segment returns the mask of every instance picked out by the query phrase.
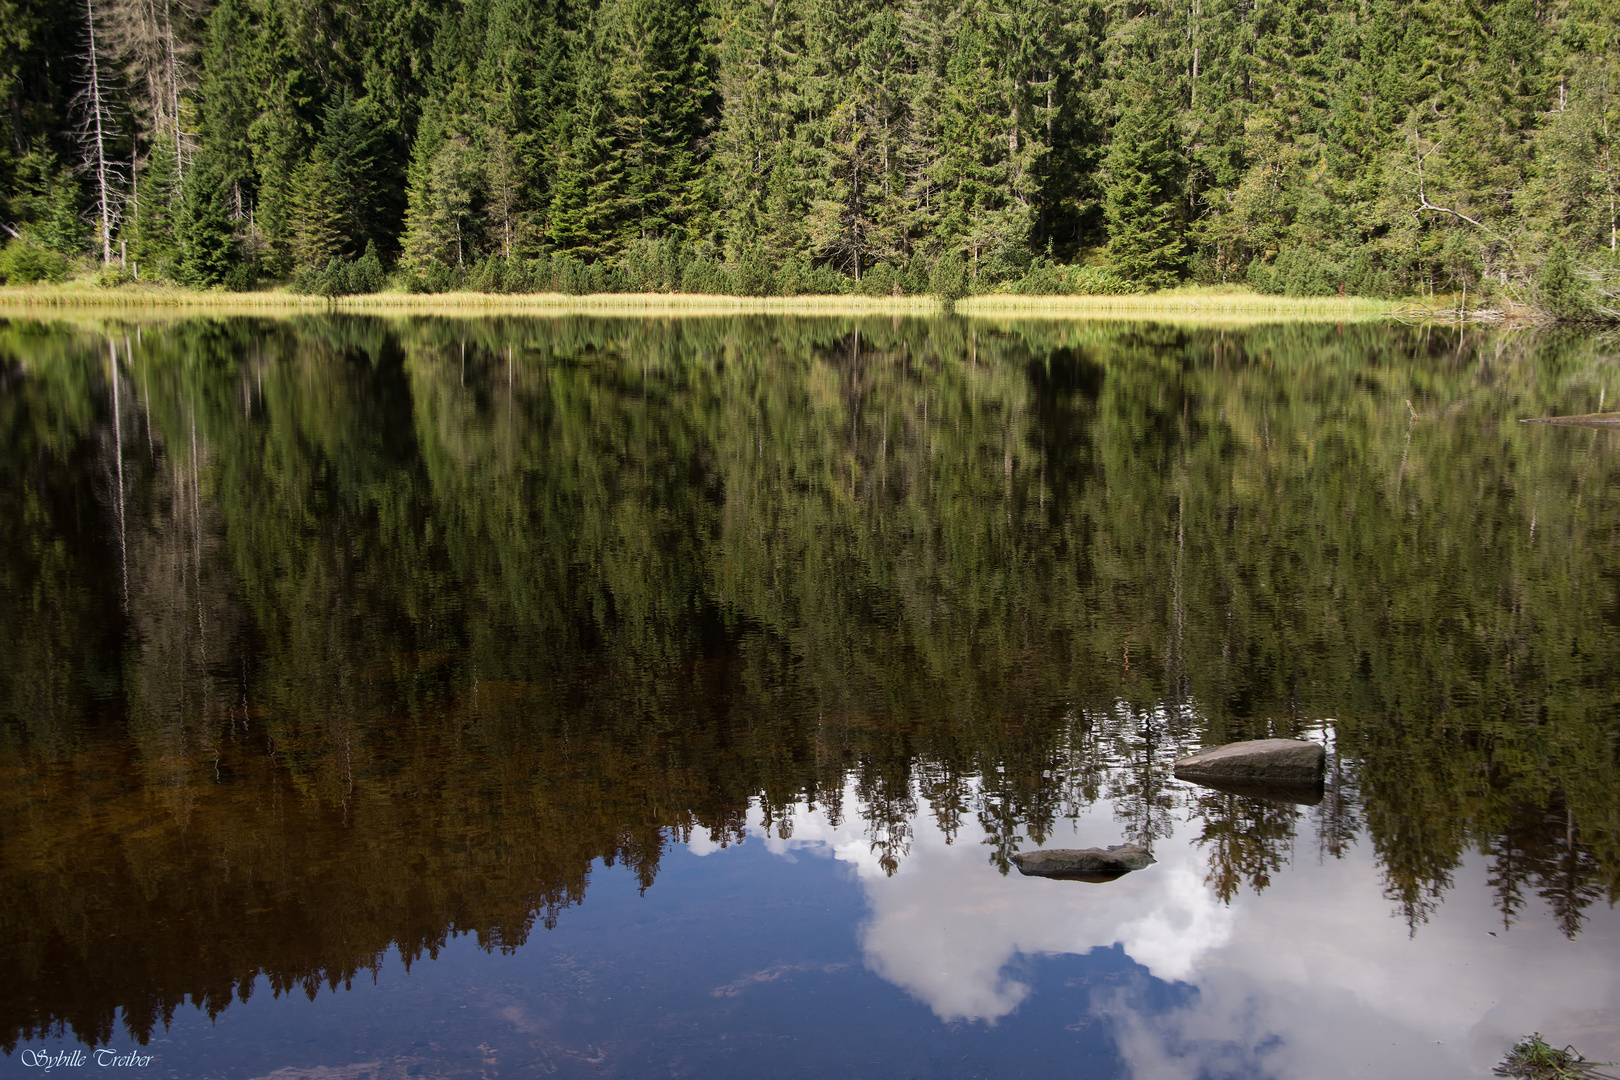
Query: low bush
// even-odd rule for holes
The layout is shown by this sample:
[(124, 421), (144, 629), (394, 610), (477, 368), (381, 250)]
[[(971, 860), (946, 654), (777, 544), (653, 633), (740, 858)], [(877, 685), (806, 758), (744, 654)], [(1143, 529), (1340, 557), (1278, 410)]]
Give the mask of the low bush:
[(1035, 296), (1089, 296), (1122, 295), (1140, 292), (1140, 288), (1111, 269), (1104, 267), (1061, 265), (1039, 259), (1011, 288), (1013, 294)]
[(1578, 272), (1566, 247), (1559, 244), (1554, 246), (1547, 258), (1532, 279), (1532, 301), (1545, 314), (1561, 321), (1590, 321), (1597, 315), (1592, 287)]
[(135, 279), (126, 267), (117, 263), (110, 263), (99, 268), (94, 278), (95, 284), (102, 288), (115, 288), (132, 283)]
[(0, 282), (11, 285), (24, 285), (42, 282), (59, 283), (67, 279), (70, 267), (68, 259), (60, 253), (35, 244), (23, 237), (10, 240), (0, 252)]
[(967, 296), (969, 291), (969, 279), (966, 265), (959, 254), (950, 251), (936, 259), (930, 271), (929, 291), (943, 301), (949, 303)]
[(904, 290), (903, 282), (895, 267), (886, 262), (878, 262), (869, 268), (858, 283), (857, 288), (861, 295), (875, 298), (903, 294)]

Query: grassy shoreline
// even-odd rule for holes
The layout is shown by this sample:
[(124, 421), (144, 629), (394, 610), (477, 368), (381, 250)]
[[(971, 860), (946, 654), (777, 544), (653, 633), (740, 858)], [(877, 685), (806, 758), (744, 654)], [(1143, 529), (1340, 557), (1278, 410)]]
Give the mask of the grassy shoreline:
[[(945, 310), (939, 299), (926, 296), (868, 298), (853, 296), (747, 297), (666, 293), (569, 295), (457, 293), (417, 294), (394, 292), (327, 298), (274, 290), (234, 293), (168, 287), (130, 286), (108, 289), (77, 283), (0, 288), (0, 315), (37, 315), (64, 310), (133, 313), (290, 314), (344, 313), (410, 315), (595, 315), (607, 317), (683, 317), (755, 315), (927, 317)], [(1457, 313), (1451, 308), (1353, 297), (1298, 298), (1264, 295), (1237, 289), (1181, 289), (1142, 295), (1051, 297), (991, 294), (969, 297), (954, 304), (956, 314), (975, 319), (1133, 320), (1244, 323), (1288, 321), (1356, 321), (1400, 317), (1452, 318)]]

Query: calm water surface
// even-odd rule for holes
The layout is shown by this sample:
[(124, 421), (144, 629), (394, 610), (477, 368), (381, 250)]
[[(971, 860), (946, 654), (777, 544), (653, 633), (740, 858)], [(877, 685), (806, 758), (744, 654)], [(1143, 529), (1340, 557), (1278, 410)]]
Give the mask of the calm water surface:
[[(731, 319), (681, 321), (333, 319), (0, 322), (0, 1071), (38, 1076), (44, 1054), (132, 1053), (119, 1075), (392, 1080), (397, 1077), (1485, 1077), (1512, 1039), (1536, 1030), (1603, 1060), (1620, 1051), (1620, 434), (1517, 423), (1520, 417), (1593, 412), (1620, 399), (1613, 340), (1330, 325), (1230, 330), (1141, 325)], [(1178, 783), (1169, 762), (1202, 745), (1270, 735), (1316, 739), (1330, 750), (1326, 790), (1311, 804), (1258, 800)], [(1021, 878), (1007, 860), (1017, 850), (1125, 842), (1150, 844), (1156, 865), (1106, 885)]]

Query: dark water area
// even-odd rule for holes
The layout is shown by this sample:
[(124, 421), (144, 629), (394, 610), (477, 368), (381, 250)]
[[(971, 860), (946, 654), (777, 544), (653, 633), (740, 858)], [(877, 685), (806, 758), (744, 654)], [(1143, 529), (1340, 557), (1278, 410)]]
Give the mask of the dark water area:
[[(1196, 328), (1134, 324), (734, 318), (674, 320), (337, 318), (0, 323), (0, 1072), (79, 1074), (110, 1048), (142, 1075), (388, 1080), (410, 1076), (1485, 1077), (1512, 1040), (1536, 1030), (1601, 1060), (1620, 1052), (1620, 432), (1518, 422), (1607, 410), (1620, 392), (1615, 340), (1381, 325)], [(1171, 760), (1206, 745), (1278, 735), (1322, 742), (1329, 757), (1322, 797), (1299, 802), (1220, 792), (1175, 780)], [(1155, 865), (1108, 883), (1024, 879), (1008, 861), (1018, 851), (1130, 842), (1151, 847)]]

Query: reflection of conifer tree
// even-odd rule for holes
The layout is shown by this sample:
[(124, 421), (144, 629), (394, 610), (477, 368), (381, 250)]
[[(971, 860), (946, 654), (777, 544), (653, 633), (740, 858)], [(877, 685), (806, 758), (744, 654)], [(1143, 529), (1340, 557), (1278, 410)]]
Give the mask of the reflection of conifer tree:
[(1486, 841), (1483, 848), (1491, 858), (1489, 881), (1506, 928), (1512, 925), (1523, 912), (1525, 885), (1532, 885), (1550, 909), (1564, 935), (1572, 939), (1579, 934), (1586, 907), (1603, 896), (1602, 870), (1589, 848), (1577, 839), (1573, 812), (1560, 791), (1543, 806), (1520, 802), (1501, 835)]
[(1110, 774), (1107, 791), (1115, 806), (1115, 818), (1124, 824), (1125, 839), (1151, 850), (1155, 840), (1170, 836), (1173, 831), (1171, 812), (1175, 805), (1174, 784), (1168, 768), (1177, 751), (1173, 744), (1165, 749), (1162, 730), (1167, 719), (1166, 710), (1160, 708), (1138, 712), (1119, 709), (1116, 742), (1119, 766)]
[(1359, 825), (1358, 803), (1359, 797), (1344, 761), (1337, 753), (1330, 753), (1325, 770), (1323, 800), (1312, 812), (1317, 824), (1318, 855), (1341, 859), (1354, 841)]
[(1288, 805), (1221, 792), (1200, 792), (1194, 799), (1195, 812), (1204, 821), (1198, 843), (1210, 852), (1210, 870), (1206, 880), (1221, 900), (1229, 903), (1245, 883), (1257, 893), (1265, 889), (1290, 855), (1299, 811)]
[(857, 773), (856, 792), (861, 801), (862, 815), (866, 822), (871, 851), (878, 856), (879, 864), (887, 875), (892, 875), (909, 853), (912, 834), (912, 821), (917, 811), (917, 804), (904, 759), (892, 762), (895, 771), (890, 772), (876, 768), (869, 762)]
[(1577, 841), (1573, 812), (1566, 806), (1562, 815), (1564, 828), (1561, 834), (1555, 834), (1550, 865), (1541, 877), (1542, 886), (1537, 892), (1549, 905), (1563, 934), (1572, 941), (1578, 934), (1583, 921), (1584, 909), (1603, 895), (1603, 890), (1594, 879), (1600, 870), (1588, 849)]
[(948, 843), (953, 842), (960, 828), (963, 815), (969, 810), (972, 798), (972, 777), (954, 768), (949, 762), (923, 764), (919, 768), (919, 789), (922, 799), (926, 801)]

